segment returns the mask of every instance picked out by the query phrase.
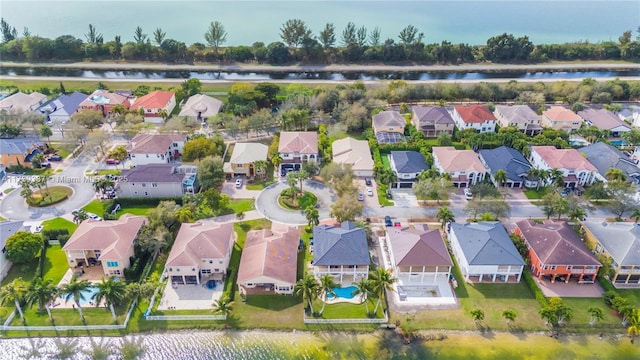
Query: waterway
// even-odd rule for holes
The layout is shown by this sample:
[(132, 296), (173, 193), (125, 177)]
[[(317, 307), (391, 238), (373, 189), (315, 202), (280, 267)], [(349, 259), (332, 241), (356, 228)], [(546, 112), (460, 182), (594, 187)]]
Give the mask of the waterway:
[(297, 18), (306, 22), (316, 36), (328, 21), (335, 24), (338, 44), (342, 30), (349, 21), (370, 30), (377, 26), (381, 29), (381, 40), (389, 38), (397, 41), (400, 30), (411, 23), (424, 33), (424, 43), (439, 43), (444, 40), (454, 43), (485, 44), (489, 37), (508, 32), (518, 36), (527, 35), (535, 44), (583, 41), (597, 42), (617, 39), (624, 31), (637, 29), (640, 7), (637, 0), (493, 0), (439, 0), (387, 1), (363, 0), (299, 0), (287, 1), (265, 0), (203, 0), (197, 1), (131, 0), (0, 0), (1, 16), (21, 33), (24, 27), (28, 27), (31, 33), (52, 38), (68, 34), (84, 39), (89, 24), (93, 24), (106, 41), (112, 41), (116, 35), (122, 36), (122, 42), (133, 41), (134, 30), (139, 25), (153, 42), (152, 32), (159, 26), (166, 32), (166, 36), (190, 44), (196, 42), (205, 43), (204, 34), (210, 22), (216, 20), (223, 22), (228, 35), (225, 45), (250, 45), (257, 41), (268, 43), (280, 40), (279, 29), (289, 19)]

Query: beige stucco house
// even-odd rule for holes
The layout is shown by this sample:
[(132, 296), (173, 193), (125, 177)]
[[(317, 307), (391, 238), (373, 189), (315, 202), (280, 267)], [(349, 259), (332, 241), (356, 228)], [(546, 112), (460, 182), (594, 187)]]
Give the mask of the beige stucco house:
[(357, 140), (350, 137), (334, 141), (332, 145), (333, 163), (350, 165), (355, 176), (365, 177), (369, 177), (373, 176), (373, 172), (374, 164), (368, 142), (365, 140)]

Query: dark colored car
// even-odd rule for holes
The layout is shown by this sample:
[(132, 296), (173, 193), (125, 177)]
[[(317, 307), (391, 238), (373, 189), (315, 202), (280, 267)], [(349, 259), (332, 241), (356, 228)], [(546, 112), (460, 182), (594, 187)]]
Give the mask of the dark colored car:
[(48, 157), (48, 160), (51, 161), (61, 161), (63, 160), (62, 156), (55, 154), (56, 155), (52, 155)]
[(117, 165), (121, 162), (120, 161), (116, 159), (112, 159), (110, 158), (106, 160), (105, 163), (109, 165)]
[(368, 187), (369, 186), (372, 184), (371, 178), (367, 177), (365, 179), (365, 183)]
[(393, 225), (393, 223), (390, 216), (385, 216), (385, 226), (388, 227), (392, 227)]

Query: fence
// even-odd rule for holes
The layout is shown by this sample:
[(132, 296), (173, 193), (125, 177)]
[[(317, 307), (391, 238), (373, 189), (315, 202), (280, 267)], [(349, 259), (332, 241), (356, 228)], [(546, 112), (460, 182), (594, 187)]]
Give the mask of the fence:
[(228, 315), (149, 315), (144, 319), (153, 321), (156, 320), (174, 321), (181, 320), (193, 321), (200, 320), (226, 320)]
[(306, 324), (340, 324), (338, 323), (347, 324), (363, 324), (372, 323), (376, 324), (383, 323), (388, 323), (388, 314), (385, 310), (384, 318), (380, 319), (376, 318), (377, 319), (366, 319), (362, 318), (344, 319), (321, 319), (307, 318), (306, 312), (303, 309), (303, 322)]

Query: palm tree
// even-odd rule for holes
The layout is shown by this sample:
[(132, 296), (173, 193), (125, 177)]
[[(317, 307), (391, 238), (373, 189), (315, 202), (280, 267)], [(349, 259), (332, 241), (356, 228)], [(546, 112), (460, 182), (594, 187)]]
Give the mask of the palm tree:
[(371, 286), (371, 282), (367, 279), (363, 277), (357, 282), (355, 282), (352, 284), (358, 288), (353, 292), (353, 295), (360, 295), (364, 300), (365, 307), (366, 309), (366, 313), (369, 314), (368, 304), (368, 300), (373, 294)]
[(627, 329), (628, 333), (631, 338), (631, 343), (634, 343), (634, 340), (636, 335), (640, 335), (640, 309), (634, 309), (628, 318), (627, 318), (629, 325)]
[(125, 298), (126, 294), (126, 284), (122, 281), (118, 281), (115, 277), (111, 277), (106, 280), (102, 276), (101, 282), (95, 285), (98, 290), (93, 297), (96, 308), (103, 299), (109, 307), (114, 321), (115, 322), (118, 320), (115, 312), (115, 306)]
[(312, 314), (314, 313), (312, 305), (312, 301), (317, 295), (318, 283), (315, 278), (312, 274), (307, 274), (305, 277), (297, 281), (294, 288), (296, 295), (306, 297), (308, 304), (309, 309)]
[(213, 308), (214, 312), (222, 313), (223, 315), (227, 315), (230, 313), (232, 306), (232, 302), (227, 295), (222, 295), (218, 300), (214, 301)]
[(374, 310), (374, 314), (377, 314), (377, 309), (381, 304), (387, 290), (392, 291), (393, 289), (393, 284), (398, 280), (392, 276), (389, 271), (384, 268), (380, 267), (375, 270), (369, 273), (369, 278), (373, 292), (378, 296), (378, 300), (376, 306)]
[(78, 281), (77, 275), (74, 275), (69, 283), (63, 285), (60, 291), (63, 295), (66, 303), (71, 299), (75, 302), (82, 320), (84, 322), (85, 320), (80, 302), (86, 300), (83, 291), (90, 287), (90, 283), (86, 280)]
[(21, 303), (22, 303), (27, 292), (27, 287), (21, 277), (18, 277), (11, 282), (7, 284), (0, 288), (0, 305), (5, 305), (5, 304), (13, 302), (21, 317), (23, 323), (26, 323), (25, 317), (21, 307)]
[(445, 229), (446, 224), (455, 221), (455, 216), (453, 212), (447, 207), (442, 207), (438, 209), (438, 211), (436, 217), (441, 223), (442, 228)]
[(470, 313), (476, 325), (479, 325), (482, 320), (484, 320), (485, 316), (485, 314), (483, 310), (479, 309), (472, 309)]
[(277, 170), (282, 162), (282, 158), (278, 155), (277, 155), (273, 157), (271, 161), (273, 165)]
[(609, 168), (605, 174), (606, 179), (610, 181), (619, 181), (623, 182), (627, 180), (627, 175), (620, 169), (615, 168), (611, 167), (612, 168)]
[(504, 186), (506, 182), (508, 179), (508, 175), (506, 171), (502, 169), (498, 169), (495, 173), (494, 175), (494, 179), (498, 184), (500, 186)]
[(517, 316), (517, 312), (515, 310), (511, 309), (507, 309), (502, 312), (502, 316), (506, 321), (507, 325), (510, 325), (512, 321), (513, 322), (514, 322)]
[(163, 108), (159, 110), (157, 114), (158, 114), (158, 116), (162, 118), (163, 121), (167, 121), (166, 120), (168, 116), (168, 114), (166, 110), (166, 109)]
[(180, 208), (176, 210), (175, 214), (176, 220), (177, 220), (181, 223), (189, 223), (193, 221), (193, 215), (192, 210), (188, 207), (184, 206), (186, 207), (180, 207)]
[(604, 319), (603, 311), (600, 307), (589, 307), (587, 311), (590, 315), (590, 326), (594, 327), (593, 326), (595, 323)]
[(586, 212), (584, 208), (577, 208), (570, 210), (568, 214), (569, 220), (573, 222), (577, 222), (580, 221), (586, 217)]
[(85, 220), (88, 219), (88, 215), (85, 210), (81, 209), (77, 210), (75, 210), (72, 212), (73, 218), (73, 222), (77, 224), (79, 224)]
[(319, 214), (318, 209), (312, 206), (308, 206), (305, 210), (306, 219), (308, 220), (308, 225), (309, 227), (316, 226), (319, 224)]
[(323, 292), (325, 297), (323, 302), (322, 307), (319, 313), (321, 315), (325, 308), (327, 299), (330, 294), (335, 297), (336, 295), (334, 288), (338, 287), (338, 285), (330, 274), (325, 274), (320, 277), (320, 283), (318, 289), (318, 293), (322, 294)]
[(26, 298), (27, 304), (31, 305), (38, 304), (38, 311), (46, 310), (50, 320), (53, 324), (53, 318), (50, 310), (49, 303), (57, 297), (59, 291), (58, 287), (54, 285), (52, 279), (47, 279), (37, 278), (30, 283), (27, 291)]
[(256, 172), (260, 174), (260, 178), (264, 179), (266, 177), (268, 168), (268, 164), (266, 160), (258, 160), (254, 162), (254, 168)]
[(554, 185), (558, 187), (563, 187), (565, 184), (563, 179), (563, 175), (562, 171), (556, 168), (554, 168), (549, 171), (549, 176), (553, 181)]
[(640, 208), (635, 208), (632, 212), (630, 216), (630, 218), (634, 219), (634, 222), (636, 222), (640, 221)]

